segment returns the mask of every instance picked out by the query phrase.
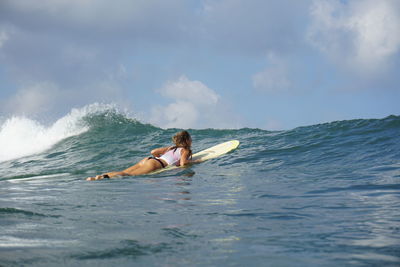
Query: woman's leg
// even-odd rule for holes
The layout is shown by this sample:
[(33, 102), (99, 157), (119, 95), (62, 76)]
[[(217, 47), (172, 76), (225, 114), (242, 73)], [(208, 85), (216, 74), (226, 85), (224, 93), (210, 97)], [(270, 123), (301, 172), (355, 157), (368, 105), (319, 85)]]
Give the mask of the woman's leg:
[[(134, 165), (126, 169), (121, 172), (111, 172), (105, 173), (110, 177), (108, 178), (112, 178), (116, 176), (130, 176), (146, 174), (158, 169), (162, 168), (161, 164), (157, 161), (152, 159), (146, 158), (145, 158), (141, 160), (141, 161)], [(104, 179), (104, 175), (98, 175), (95, 177), (90, 177), (85, 180), (97, 180)]]
[(128, 172), (131, 172), (140, 167), (146, 159), (147, 158), (143, 159), (136, 164), (130, 167), (123, 171), (111, 172), (106, 173), (101, 175), (98, 175), (94, 177), (89, 177), (85, 180), (99, 180), (104, 179), (104, 175), (106, 174), (110, 178), (112, 178), (118, 176), (129, 176)]
[(147, 158), (144, 158), (136, 164), (122, 171), (112, 172), (104, 173), (106, 174), (111, 178), (118, 176), (128, 176), (132, 175), (130, 173), (134, 172), (134, 171), (143, 166), (144, 163), (146, 162)]
[(162, 168), (161, 164), (156, 160), (149, 158), (145, 158), (137, 164), (139, 166), (133, 166), (123, 171), (125, 173), (132, 176), (136, 175), (140, 175), (149, 173), (155, 170), (160, 169)]
[(122, 171), (125, 173), (129, 173), (134, 171), (139, 168), (146, 162), (148, 158), (145, 158), (143, 159), (136, 164)]

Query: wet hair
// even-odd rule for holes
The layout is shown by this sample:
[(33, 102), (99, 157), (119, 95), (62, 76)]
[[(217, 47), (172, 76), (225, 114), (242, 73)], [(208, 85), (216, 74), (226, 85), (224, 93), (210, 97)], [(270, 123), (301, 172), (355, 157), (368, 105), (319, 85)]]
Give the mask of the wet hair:
[(174, 149), (181, 147), (186, 149), (190, 151), (189, 152), (190, 158), (192, 154), (191, 147), (191, 140), (192, 140), (190, 135), (189, 132), (185, 131), (181, 131), (174, 135), (172, 139), (175, 145), (173, 148)]

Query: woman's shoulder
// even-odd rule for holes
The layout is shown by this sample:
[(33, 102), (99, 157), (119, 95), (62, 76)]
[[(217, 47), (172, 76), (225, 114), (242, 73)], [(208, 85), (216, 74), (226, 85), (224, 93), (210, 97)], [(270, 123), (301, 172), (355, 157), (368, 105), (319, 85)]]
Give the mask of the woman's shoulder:
[(181, 150), (180, 151), (181, 155), (190, 155), (191, 154), (191, 150), (187, 148), (181, 147), (180, 148)]

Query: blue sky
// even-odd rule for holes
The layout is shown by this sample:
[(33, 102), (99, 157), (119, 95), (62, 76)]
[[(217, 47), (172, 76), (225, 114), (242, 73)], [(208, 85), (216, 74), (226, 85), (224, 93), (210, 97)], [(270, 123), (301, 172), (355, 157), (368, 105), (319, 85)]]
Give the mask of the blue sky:
[(115, 1), (95, 0), (1, 0), (0, 8), (0, 117), (23, 116), (44, 120), (54, 120), (63, 116), (72, 109), (95, 103), (113, 103), (122, 109), (126, 109), (142, 121), (163, 127), (196, 128), (231, 128), (252, 127), (270, 130), (290, 129), (295, 127), (339, 120), (362, 118), (380, 118), (393, 114), (400, 115), (400, 74), (400, 2), (396, 0), (328, 0), (270, 0), (121, 0)]

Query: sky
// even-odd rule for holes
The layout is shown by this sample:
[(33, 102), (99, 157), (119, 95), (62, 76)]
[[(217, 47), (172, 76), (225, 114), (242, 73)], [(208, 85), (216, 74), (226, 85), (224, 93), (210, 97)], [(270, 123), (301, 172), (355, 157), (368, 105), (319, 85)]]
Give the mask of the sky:
[(96, 103), (113, 104), (122, 110), (126, 110), (141, 121), (165, 128), (239, 128), (246, 127), (270, 130), (281, 130), (333, 121), (366, 118), (381, 118), (391, 115), (400, 115), (400, 0), (156, 0), (0, 0), (0, 118), (20, 116), (49, 121), (62, 117), (73, 109)]

